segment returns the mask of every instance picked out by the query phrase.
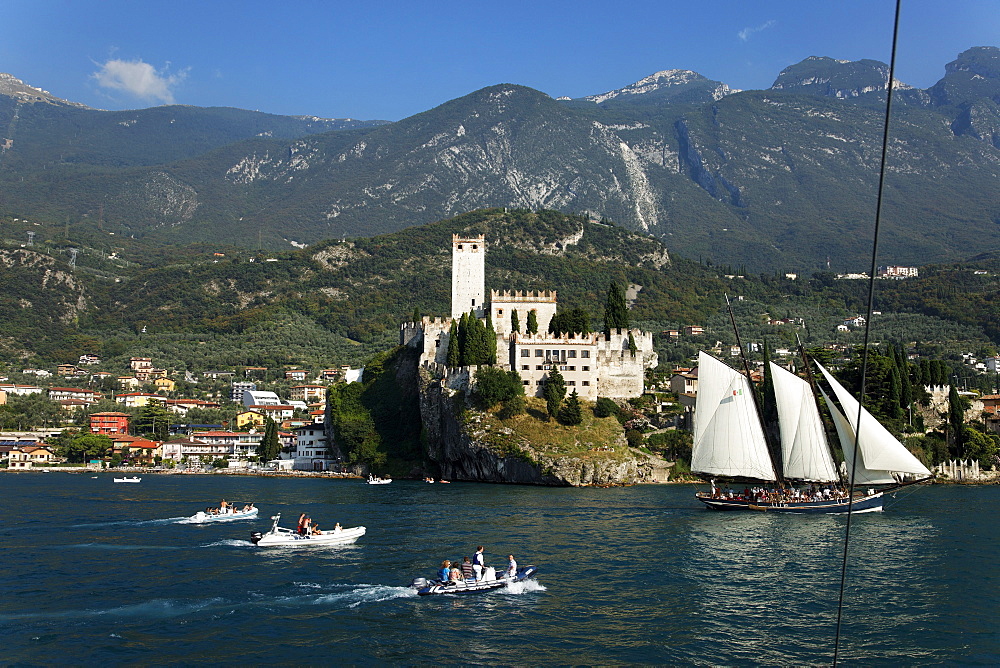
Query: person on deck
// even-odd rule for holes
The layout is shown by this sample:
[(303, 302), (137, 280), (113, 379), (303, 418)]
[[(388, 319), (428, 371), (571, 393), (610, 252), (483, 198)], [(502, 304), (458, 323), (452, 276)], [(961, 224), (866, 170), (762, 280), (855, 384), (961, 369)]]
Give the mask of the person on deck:
[(509, 561), (507, 570), (506, 575), (511, 578), (516, 577), (517, 573), (517, 562), (512, 554), (508, 556)]
[(474, 555), (472, 561), (472, 565), (476, 581), (481, 580), (485, 564), (484, 559), (484, 546), (480, 545)]
[(474, 578), (475, 574), (470, 558), (468, 556), (464, 557), (461, 565), (461, 569), (463, 573), (464, 578)]

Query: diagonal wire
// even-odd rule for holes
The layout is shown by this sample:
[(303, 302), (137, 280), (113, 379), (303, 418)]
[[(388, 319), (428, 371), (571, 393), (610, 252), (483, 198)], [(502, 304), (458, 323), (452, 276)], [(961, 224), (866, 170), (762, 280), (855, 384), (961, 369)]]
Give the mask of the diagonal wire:
[(833, 663), (835, 667), (838, 661), (842, 622), (851, 526), (853, 514), (854, 483), (858, 452), (862, 410), (865, 397), (870, 333), (873, 311), (875, 279), (877, 264), (878, 245), (883, 197), (891, 109), (894, 85), (894, 75), (897, 46), (901, 0), (896, 0), (891, 53), (879, 173), (869, 284), (868, 299), (862, 362), (861, 389), (855, 433), (855, 440), (851, 463), (848, 510), (841, 569)]

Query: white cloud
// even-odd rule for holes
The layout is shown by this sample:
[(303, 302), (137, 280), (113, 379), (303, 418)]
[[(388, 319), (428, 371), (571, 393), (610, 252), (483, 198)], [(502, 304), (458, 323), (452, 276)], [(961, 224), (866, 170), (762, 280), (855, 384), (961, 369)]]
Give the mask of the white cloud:
[(126, 60), (112, 59), (100, 65), (100, 69), (92, 75), (100, 87), (124, 92), (144, 100), (170, 104), (174, 103), (174, 90), (187, 76), (188, 69), (172, 74), (168, 73), (169, 65), (158, 71), (151, 65), (141, 60)]
[(738, 32), (738, 36), (741, 41), (748, 41), (753, 34), (770, 28), (777, 24), (775, 20), (769, 20), (759, 26), (755, 27), (747, 27)]

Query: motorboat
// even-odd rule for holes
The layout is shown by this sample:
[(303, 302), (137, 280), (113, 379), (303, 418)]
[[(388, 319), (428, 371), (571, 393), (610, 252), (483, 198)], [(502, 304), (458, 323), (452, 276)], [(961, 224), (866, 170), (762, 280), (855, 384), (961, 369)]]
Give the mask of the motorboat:
[(538, 566), (530, 565), (519, 569), (513, 577), (504, 574), (498, 577), (493, 567), (486, 567), (482, 579), (468, 578), (463, 580), (444, 582), (437, 580), (430, 580), (420, 577), (414, 579), (410, 586), (416, 590), (419, 596), (454, 594), (467, 594), (504, 588), (511, 584), (522, 582), (531, 578), (538, 572)]
[(116, 483), (141, 483), (141, 477), (134, 476), (132, 477), (115, 478), (112, 480)]
[(388, 484), (392, 482), (392, 478), (379, 478), (369, 474), (367, 483), (371, 485)]
[(251, 532), (250, 542), (261, 547), (300, 547), (330, 545), (345, 545), (353, 543), (366, 533), (366, 528), (362, 526), (349, 528), (340, 528), (339, 524), (335, 529), (326, 530), (319, 534), (311, 533), (300, 535), (296, 530), (279, 527), (280, 514), (272, 516), (273, 523), (271, 529), (265, 533), (257, 532)]
[(188, 519), (188, 522), (197, 523), (233, 521), (239, 520), (256, 518), (258, 514), (258, 509), (250, 503), (249, 508), (239, 510), (232, 506), (221, 508), (214, 512), (199, 511)]

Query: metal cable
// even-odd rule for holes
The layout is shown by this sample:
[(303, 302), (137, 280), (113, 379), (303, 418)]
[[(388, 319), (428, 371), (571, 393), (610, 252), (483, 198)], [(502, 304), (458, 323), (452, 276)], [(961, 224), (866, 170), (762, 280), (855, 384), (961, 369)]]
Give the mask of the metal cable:
[(850, 536), (853, 513), (853, 502), (854, 484), (862, 413), (865, 396), (870, 334), (873, 311), (875, 279), (877, 264), (878, 243), (881, 219), (890, 118), (894, 84), (895, 79), (894, 75), (897, 46), (901, 0), (896, 0), (891, 53), (888, 82), (877, 195), (869, 284), (867, 317), (865, 326), (861, 376), (861, 389), (849, 481), (849, 500), (841, 569), (833, 663), (834, 667), (838, 663)]

